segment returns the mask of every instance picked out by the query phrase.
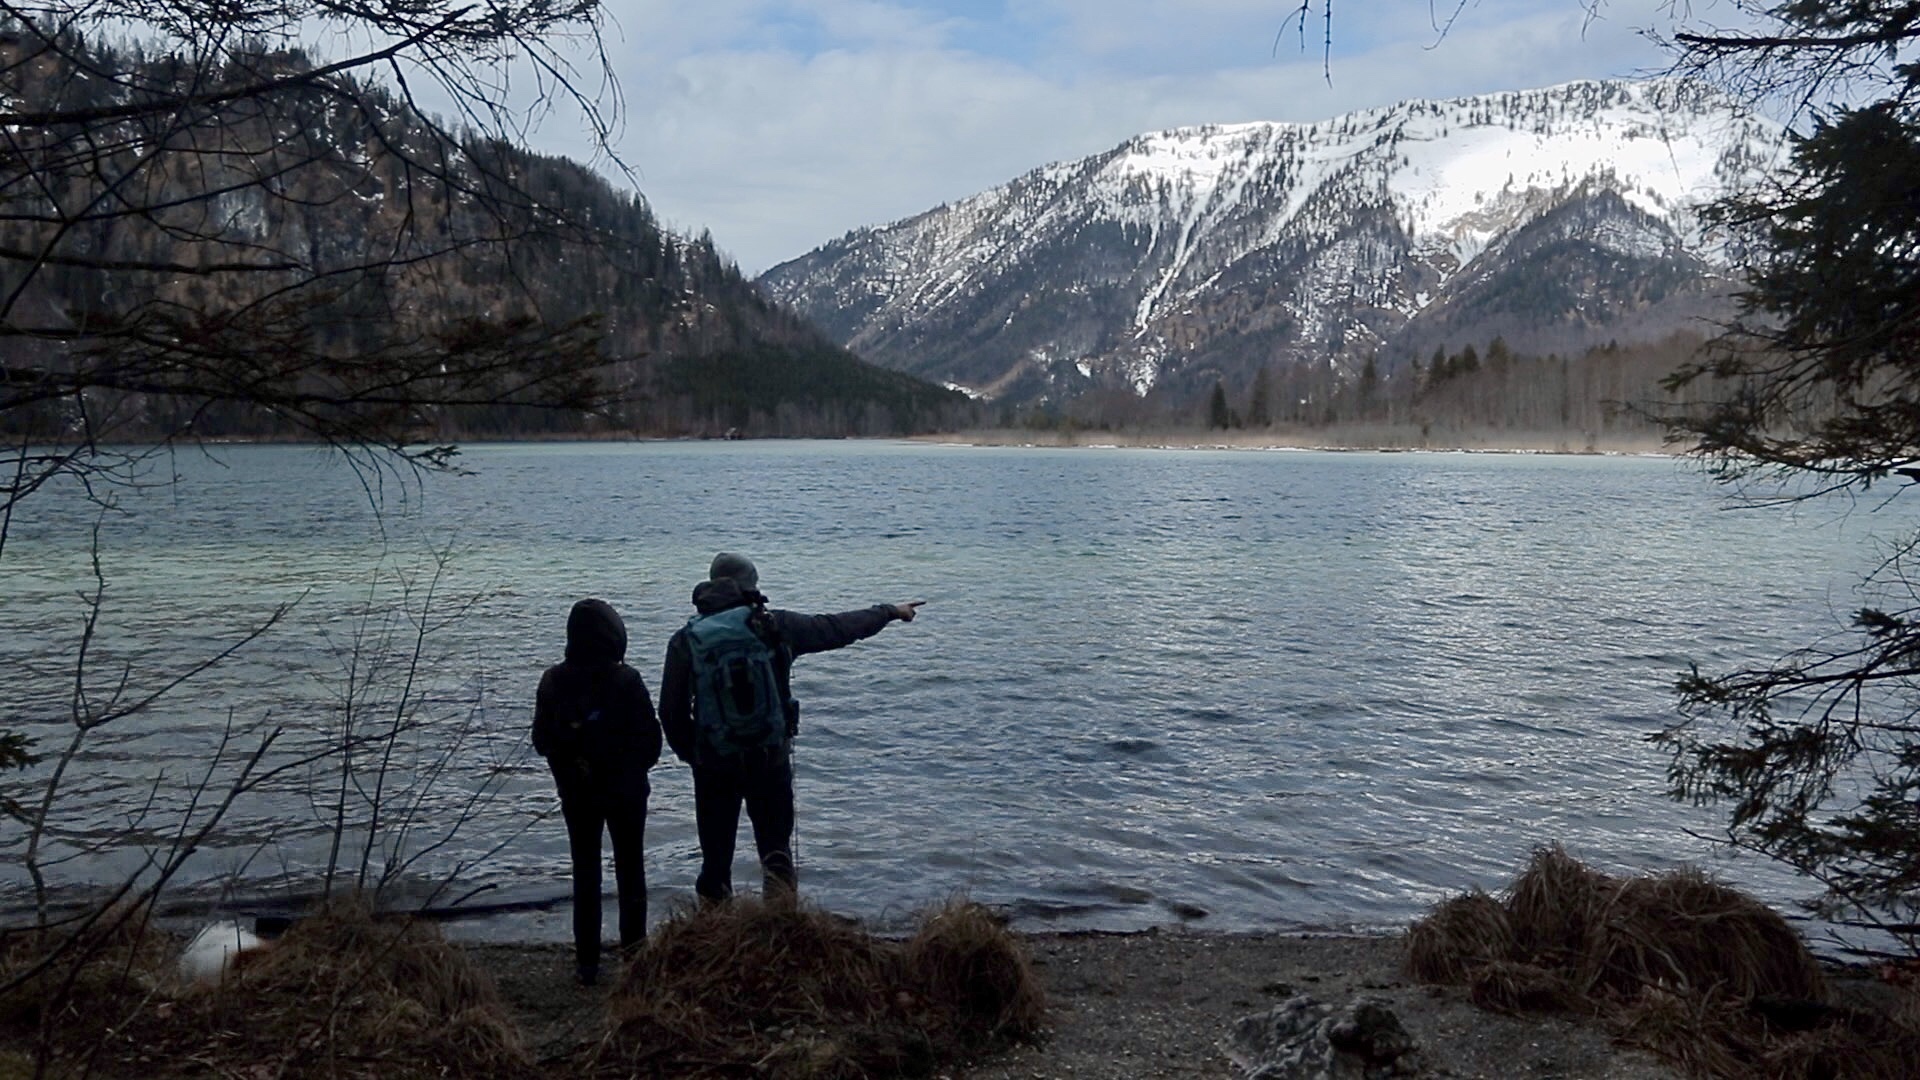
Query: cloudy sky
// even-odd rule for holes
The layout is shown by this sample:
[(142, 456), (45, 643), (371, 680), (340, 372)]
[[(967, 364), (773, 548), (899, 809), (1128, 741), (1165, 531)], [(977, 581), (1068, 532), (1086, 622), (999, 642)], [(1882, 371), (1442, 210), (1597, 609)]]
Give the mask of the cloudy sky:
[[(623, 100), (617, 150), (663, 221), (685, 233), (704, 229), (752, 275), (860, 226), (892, 221), (1004, 182), (1036, 166), (1102, 151), (1137, 133), (1179, 125), (1257, 120), (1309, 121), (1414, 97), (1434, 98), (1655, 72), (1663, 56), (1640, 31), (1672, 25), (1667, 5), (1646, 0), (1607, 0), (1596, 17), (1581, 0), (1480, 0), (1467, 4), (1444, 35), (1436, 28), (1454, 9), (1420, 0), (1337, 0), (1330, 62), (1323, 64), (1324, 25), (1317, 9), (1307, 21), (1304, 50), (1296, 13), (1282, 0), (613, 0), (606, 41)], [(534, 141), (545, 150), (585, 156), (571, 126), (555, 120)], [(1711, 2), (1694, 13), (1711, 21)]]

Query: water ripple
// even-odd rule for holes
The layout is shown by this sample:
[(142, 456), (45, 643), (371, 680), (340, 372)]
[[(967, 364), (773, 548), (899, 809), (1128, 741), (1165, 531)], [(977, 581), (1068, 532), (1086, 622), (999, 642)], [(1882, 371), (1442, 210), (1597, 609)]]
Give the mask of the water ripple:
[[(930, 601), (918, 622), (799, 664), (799, 854), (807, 889), (828, 906), (887, 921), (962, 889), (1027, 923), (1121, 929), (1185, 920), (1216, 928), (1385, 926), (1404, 921), (1446, 891), (1503, 880), (1533, 844), (1558, 838), (1604, 866), (1659, 866), (1715, 858), (1690, 831), (1712, 830), (1714, 814), (1663, 798), (1663, 760), (1641, 738), (1671, 715), (1673, 678), (1694, 658), (1709, 666), (1762, 660), (1840, 625), (1872, 552), (1855, 529), (1819, 516), (1727, 515), (1705, 481), (1661, 459), (969, 449), (865, 443), (471, 447), (462, 459), (473, 474), (394, 486), (377, 524), (355, 478), (327, 456), (285, 446), (222, 449), (220, 467), (182, 456), (173, 486), (122, 495), (127, 514), (102, 523), (109, 586), (90, 694), (163, 680), (229, 642), (274, 605), (306, 594), (285, 626), (139, 719), (100, 733), (77, 759), (51, 852), (54, 890), (76, 891), (132, 870), (180, 813), (229, 722), (284, 726), (287, 751), (332, 729), (376, 568), (423, 573), (431, 549), (453, 546), (443, 593), (473, 606), (433, 635), (427, 708), (466, 733), (417, 816), (426, 834), (483, 781), (503, 785), (477, 818), (416, 869), (425, 879), (457, 869), (502, 897), (549, 898), (566, 890), (565, 843), (546, 774), (523, 745), (535, 680), (560, 654), (567, 605), (583, 594), (611, 598), (627, 617), (634, 661), (656, 688), (660, 653), (714, 549), (750, 551), (780, 605), (819, 612), (908, 597)], [(92, 509), (52, 493), (22, 506), (0, 581), (0, 725), (31, 731), (43, 750), (65, 743)], [(325, 765), (296, 771), (243, 803), (200, 855), (189, 894), (293, 898), (308, 886), (329, 840)], [(657, 770), (648, 835), (650, 881), (662, 901), (687, 895), (698, 860), (686, 769), (670, 761)], [(1715, 863), (1719, 871), (1784, 903), (1806, 889), (1765, 865)], [(20, 839), (0, 839), (0, 909), (25, 902)], [(560, 936), (565, 919), (503, 914), (495, 932)], [(434, 767), (431, 754), (401, 763), (408, 776)], [(4, 779), (13, 793), (46, 773)]]

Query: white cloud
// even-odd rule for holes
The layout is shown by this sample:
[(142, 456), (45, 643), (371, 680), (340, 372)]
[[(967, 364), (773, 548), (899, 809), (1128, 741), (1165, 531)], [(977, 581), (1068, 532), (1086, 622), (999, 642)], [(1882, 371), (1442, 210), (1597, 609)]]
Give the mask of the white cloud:
[(909, 49), (937, 48), (944, 46), (961, 20), (953, 17), (930, 17), (920, 12), (877, 0), (798, 0), (796, 6), (817, 20), (822, 34), (844, 46), (874, 46)]
[[(856, 227), (894, 220), (997, 184), (1045, 163), (1100, 151), (1142, 131), (1178, 125), (1258, 119), (1312, 120), (1412, 97), (1440, 97), (1634, 73), (1660, 64), (1661, 56), (1631, 31), (1659, 15), (1650, 5), (1639, 16), (1616, 3), (1592, 24), (1578, 0), (1487, 0), (1466, 9), (1444, 40), (1437, 40), (1427, 2), (1336, 6), (1330, 86), (1312, 24), (1305, 55), (1292, 34), (1273, 47), (1288, 8), (1268, 0), (1044, 0), (1010, 15), (954, 0), (717, 0), (697, 6), (646, 0), (623, 7), (612, 48), (625, 99), (626, 123), (619, 149), (664, 221), (687, 232), (704, 228), (752, 274)], [(549, 132), (543, 144), (566, 152), (565, 134)]]

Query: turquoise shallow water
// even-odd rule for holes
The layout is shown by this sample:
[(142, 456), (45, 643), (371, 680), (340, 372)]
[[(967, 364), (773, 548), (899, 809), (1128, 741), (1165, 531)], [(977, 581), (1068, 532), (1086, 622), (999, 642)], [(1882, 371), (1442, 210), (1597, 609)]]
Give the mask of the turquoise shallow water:
[[(628, 619), (633, 661), (657, 688), (660, 656), (714, 550), (751, 553), (777, 605), (824, 612), (885, 600), (926, 599), (921, 620), (800, 665), (799, 850), (804, 888), (828, 907), (884, 921), (957, 891), (1010, 908), (1024, 924), (1121, 929), (1182, 921), (1217, 929), (1391, 926), (1453, 889), (1496, 885), (1547, 839), (1614, 869), (1708, 860), (1716, 814), (1662, 797), (1663, 760), (1643, 739), (1671, 718), (1671, 682), (1687, 665), (1763, 659), (1837, 627), (1872, 556), (1873, 514), (1841, 503), (1736, 513), (1702, 476), (1667, 459), (1424, 454), (1029, 449), (807, 442), (469, 447), (463, 476), (386, 477), (374, 496), (337, 456), (283, 446), (156, 458), (151, 487), (121, 492), (100, 525), (108, 598), (96, 647), (99, 694), (123, 667), (146, 686), (215, 651), (278, 602), (300, 599), (283, 625), (148, 713), (96, 733), (71, 773), (50, 880), (66, 896), (129, 871), (179, 811), (227, 719), (284, 724), (289, 749), (336, 723), (348, 677), (391, 688), (402, 672), (352, 669), (352, 640), (387, 625), (409, 647), (408, 623), (361, 617), (402, 599), (394, 574), (411, 574), (417, 612), (435, 550), (449, 551), (418, 688), (440, 726), (395, 776), (441, 775), (420, 795), (411, 852), (435, 841), (488, 776), (499, 787), (457, 834), (414, 864), (417, 880), (457, 871), (482, 900), (536, 900), (565, 891), (565, 847), (545, 771), (522, 742), (539, 671), (560, 656), (566, 607), (584, 594), (608, 597)], [(0, 719), (61, 745), (95, 509), (66, 491), (26, 503), (0, 565)], [(195, 859), (181, 896), (254, 900), (299, 894), (326, 856), (331, 772), (316, 767), (245, 799)], [(656, 771), (648, 856), (656, 911), (689, 894), (697, 859), (686, 770), (671, 762)], [(1764, 864), (1715, 861), (1716, 870), (1781, 902), (1804, 890)], [(479, 923), (480, 933), (561, 937), (565, 913), (531, 911)], [(0, 841), (0, 909), (17, 911), (27, 896), (18, 835)]]

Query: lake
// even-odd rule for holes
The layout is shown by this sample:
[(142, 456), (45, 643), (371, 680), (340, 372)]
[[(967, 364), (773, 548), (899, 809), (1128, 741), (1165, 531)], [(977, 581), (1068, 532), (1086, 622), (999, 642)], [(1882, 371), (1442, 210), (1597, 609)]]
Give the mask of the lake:
[[(1370, 929), (1401, 924), (1450, 891), (1499, 885), (1548, 840), (1612, 871), (1700, 863), (1780, 904), (1808, 890), (1764, 862), (1720, 859), (1706, 840), (1720, 815), (1663, 797), (1665, 758), (1643, 740), (1673, 718), (1672, 682), (1693, 660), (1710, 670), (1764, 659), (1839, 628), (1874, 557), (1872, 514), (1849, 502), (1742, 511), (1692, 466), (1668, 459), (1454, 454), (983, 448), (876, 441), (468, 446), (462, 476), (368, 476), (310, 447), (240, 446), (154, 457), (146, 487), (119, 491), (107, 515), (66, 489), (24, 503), (0, 564), (0, 726), (27, 729), (44, 752), (63, 746), (90, 574), (88, 533), (97, 520), (106, 598), (90, 654), (95, 701), (121, 680), (135, 693), (219, 651), (279, 603), (299, 599), (282, 625), (142, 714), (95, 731), (69, 769), (50, 841), (49, 887), (65, 899), (129, 871), (180, 815), (228, 722), (283, 725), (282, 751), (328, 738), (351, 699), (374, 721), (405, 679), (414, 615), (429, 619), (411, 692), (436, 726), (393, 762), (389, 791), (406, 790), (413, 885), (461, 872), (442, 895), (516, 904), (565, 894), (566, 849), (545, 767), (524, 745), (535, 682), (561, 656), (567, 607), (583, 595), (607, 597), (627, 619), (633, 662), (657, 691), (661, 656), (715, 550), (749, 553), (775, 606), (818, 612), (923, 598), (920, 619), (796, 665), (798, 848), (803, 890), (826, 907), (888, 924), (958, 891), (1008, 909), (1025, 928)], [(324, 760), (242, 800), (196, 856), (176, 895), (185, 903), (255, 905), (305, 896), (329, 851), (339, 774)], [(654, 773), (647, 860), (656, 915), (690, 893), (697, 862), (688, 771), (670, 758)], [(565, 938), (565, 906), (498, 915), (465, 928), (480, 935)], [(0, 845), (0, 916), (17, 919), (31, 901), (17, 828)], [(47, 765), (6, 788), (28, 792)]]

